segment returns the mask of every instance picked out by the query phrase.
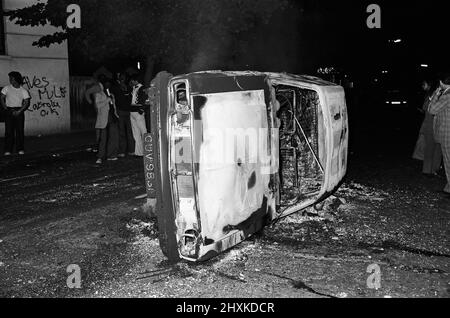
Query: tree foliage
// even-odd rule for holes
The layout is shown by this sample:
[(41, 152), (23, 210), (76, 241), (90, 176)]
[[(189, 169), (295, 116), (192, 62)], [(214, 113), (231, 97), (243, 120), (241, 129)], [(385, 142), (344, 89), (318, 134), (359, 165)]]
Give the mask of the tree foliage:
[[(80, 52), (92, 59), (99, 60), (116, 57), (137, 58), (145, 58), (160, 60), (177, 68), (191, 69), (194, 63), (202, 64), (199, 59), (213, 60), (225, 54), (232, 54), (233, 43), (238, 39), (240, 34), (247, 33), (261, 25), (267, 24), (274, 13), (280, 10), (285, 10), (289, 5), (288, 0), (51, 0), (39, 1), (32, 6), (8, 12), (9, 19), (20, 25), (35, 26), (49, 24), (61, 29), (56, 32), (42, 37), (33, 44), (44, 48), (68, 39), (70, 50)], [(67, 29), (66, 22), (68, 15), (66, 9), (69, 4), (78, 4), (81, 9), (81, 29)]]

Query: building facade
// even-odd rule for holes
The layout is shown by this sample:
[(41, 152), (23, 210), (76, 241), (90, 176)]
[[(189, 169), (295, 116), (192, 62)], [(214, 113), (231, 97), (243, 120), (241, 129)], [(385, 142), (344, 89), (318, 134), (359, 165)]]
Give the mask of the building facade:
[[(25, 134), (29, 136), (36, 135), (44, 135), (68, 132), (71, 126), (70, 109), (68, 52), (67, 41), (60, 44), (55, 44), (47, 48), (41, 48), (31, 45), (34, 41), (38, 40), (41, 36), (55, 32), (57, 29), (49, 25), (42, 27), (23, 27), (12, 22), (6, 17), (1, 21), (0, 52), (0, 88), (9, 84), (8, 73), (12, 71), (18, 71), (24, 76), (25, 82), (23, 87), (29, 90), (32, 98), (30, 107), (25, 116)], [(0, 0), (3, 11), (30, 6), (38, 0)], [(4, 122), (0, 122), (0, 136), (4, 135)]]

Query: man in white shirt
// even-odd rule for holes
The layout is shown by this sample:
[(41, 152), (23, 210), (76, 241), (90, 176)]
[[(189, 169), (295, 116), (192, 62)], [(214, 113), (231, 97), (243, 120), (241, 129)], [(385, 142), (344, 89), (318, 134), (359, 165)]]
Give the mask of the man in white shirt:
[(14, 144), (16, 144), (16, 149), (19, 155), (24, 155), (24, 134), (25, 116), (24, 114), (30, 105), (31, 98), (29, 92), (22, 87), (23, 81), (22, 75), (18, 72), (12, 72), (8, 74), (10, 83), (11, 84), (2, 89), (1, 94), (0, 103), (6, 114), (5, 119), (5, 156), (9, 156), (13, 153)]

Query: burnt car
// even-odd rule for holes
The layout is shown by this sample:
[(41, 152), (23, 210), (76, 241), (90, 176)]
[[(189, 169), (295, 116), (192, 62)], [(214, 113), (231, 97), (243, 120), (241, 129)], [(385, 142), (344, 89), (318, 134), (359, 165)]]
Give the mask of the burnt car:
[(155, 210), (158, 222), (160, 246), (164, 254), (172, 261), (183, 259), (195, 262), (205, 261), (238, 244), (271, 223), (318, 203), (333, 192), (346, 174), (348, 143), (348, 119), (344, 91), (342, 87), (315, 77), (276, 73), (208, 71), (177, 76), (165, 72), (159, 73), (153, 81), (150, 89), (151, 119), (149, 132), (145, 137), (145, 153), (144, 160), (147, 197), (155, 202)]

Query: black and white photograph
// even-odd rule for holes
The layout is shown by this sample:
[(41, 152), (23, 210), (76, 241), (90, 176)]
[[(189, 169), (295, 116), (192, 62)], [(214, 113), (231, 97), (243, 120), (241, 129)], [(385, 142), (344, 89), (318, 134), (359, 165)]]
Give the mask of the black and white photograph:
[(0, 0), (0, 184), (0, 298), (158, 299), (160, 308), (171, 314), (195, 313), (205, 316), (215, 313), (281, 313), (289, 308), (297, 310), (302, 299), (426, 299), (450, 298), (450, 50), (450, 14), (445, 1), (329, 0)]

